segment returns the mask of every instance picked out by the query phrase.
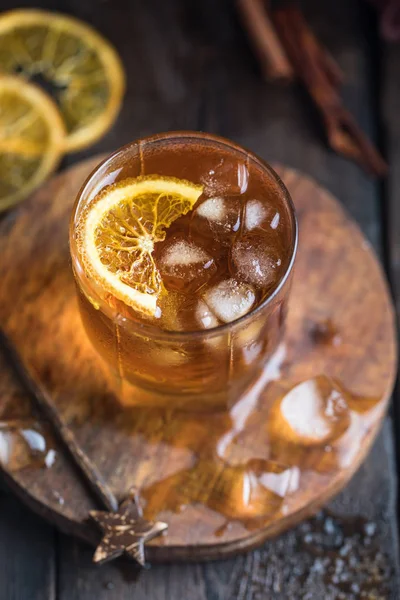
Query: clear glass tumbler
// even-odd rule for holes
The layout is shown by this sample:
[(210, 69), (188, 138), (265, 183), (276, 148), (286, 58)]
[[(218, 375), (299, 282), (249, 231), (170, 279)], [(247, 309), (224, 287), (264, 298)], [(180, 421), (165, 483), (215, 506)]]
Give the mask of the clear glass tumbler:
[[(136, 141), (117, 151), (99, 165), (91, 174), (80, 191), (73, 210), (70, 227), (70, 247), (81, 315), (87, 335), (111, 374), (115, 391), (123, 403), (195, 410), (226, 409), (234, 403), (258, 380), (266, 363), (280, 341), (284, 326), (297, 245), (297, 223), (293, 204), (287, 190), (279, 177), (269, 165), (252, 153), (229, 141), (212, 135), (192, 132), (177, 132), (162, 134)], [(130, 319), (121, 302), (116, 301), (86, 272), (77, 246), (76, 227), (80, 216), (91, 200), (107, 185), (126, 178), (152, 173), (200, 182), (205, 173), (214, 172), (221, 163), (221, 156), (232, 165), (238, 165), (239, 180), (244, 177), (257, 178), (258, 199), (267, 202), (271, 195), (279, 197), (287, 226), (286, 251), (287, 260), (281, 277), (271, 294), (249, 313), (235, 321), (208, 330), (192, 331), (166, 331), (147, 323)]]

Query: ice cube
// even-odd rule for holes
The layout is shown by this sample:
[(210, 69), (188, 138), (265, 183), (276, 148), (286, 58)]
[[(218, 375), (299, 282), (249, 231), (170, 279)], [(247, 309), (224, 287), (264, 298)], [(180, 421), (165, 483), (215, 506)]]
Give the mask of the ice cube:
[(262, 288), (269, 288), (276, 283), (280, 275), (282, 263), (277, 249), (270, 246), (270, 239), (263, 235), (254, 235), (250, 234), (244, 236), (236, 241), (233, 245), (231, 251), (232, 264), (239, 279)]
[(206, 196), (223, 195), (237, 195), (244, 194), (248, 188), (249, 174), (248, 169), (245, 162), (225, 158), (221, 158), (202, 178), (202, 182)]
[(204, 296), (204, 300), (214, 315), (224, 322), (227, 323), (239, 318), (248, 313), (254, 305), (256, 297), (253, 289), (248, 285), (242, 282), (239, 282), (234, 279), (229, 279), (221, 282), (217, 285), (206, 292)]
[(238, 519), (249, 519), (270, 516), (281, 508), (283, 500), (287, 493), (291, 480), (292, 468), (269, 460), (254, 458), (243, 464), (233, 465), (225, 465), (224, 470), (220, 473), (217, 485), (212, 488), (208, 501), (209, 506), (218, 511), (224, 510), (224, 515), (233, 520)]
[(183, 239), (179, 239), (174, 241), (166, 248), (165, 248), (161, 262), (166, 268), (170, 268), (171, 271), (180, 270), (180, 266), (189, 266), (195, 264), (207, 262), (211, 260), (206, 251)]
[[(218, 327), (221, 323), (203, 300), (200, 300), (195, 311), (195, 316), (197, 327), (203, 329), (210, 329)], [(223, 352), (228, 350), (228, 338), (226, 333), (221, 333), (210, 336), (204, 336), (203, 342), (208, 352), (210, 350), (219, 352), (219, 360), (223, 362), (224, 358)]]
[(256, 228), (261, 226), (267, 214), (267, 208), (259, 201), (255, 199), (250, 200), (246, 203), (245, 214), (245, 227), (248, 232)]
[(233, 236), (240, 228), (241, 210), (241, 201), (239, 197), (222, 197), (218, 196), (206, 199), (195, 209), (191, 225), (193, 233), (213, 240), (213, 242), (226, 246), (230, 244)]
[(200, 205), (196, 211), (196, 214), (207, 219), (208, 220), (214, 222), (222, 222), (224, 219), (226, 211), (226, 207), (225, 203), (224, 198), (220, 197), (214, 197), (206, 200)]
[(337, 439), (350, 427), (351, 417), (345, 394), (333, 380), (323, 375), (319, 375), (294, 386), (277, 399), (271, 411), (270, 426), (273, 434), (295, 443), (309, 446), (327, 443)]
[(201, 300), (198, 304), (195, 311), (196, 319), (199, 325), (203, 328), (208, 329), (216, 327), (220, 324), (216, 316), (210, 310), (205, 302)]
[(163, 248), (158, 259), (158, 267), (164, 284), (167, 290), (178, 291), (183, 290), (193, 292), (206, 283), (215, 272), (216, 268), (213, 258), (204, 249), (190, 241), (180, 238), (172, 238)]

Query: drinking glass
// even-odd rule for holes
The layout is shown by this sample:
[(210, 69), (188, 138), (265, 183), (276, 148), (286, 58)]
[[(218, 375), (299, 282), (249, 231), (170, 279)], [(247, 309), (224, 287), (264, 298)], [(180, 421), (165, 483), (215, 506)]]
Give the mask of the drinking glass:
[[(267, 362), (282, 337), (297, 246), (297, 223), (293, 203), (286, 188), (277, 174), (265, 161), (234, 143), (214, 135), (192, 132), (176, 132), (157, 135), (136, 141), (115, 152), (94, 170), (81, 188), (74, 206), (70, 226), (70, 248), (80, 311), (84, 327), (91, 342), (106, 366), (116, 392), (123, 403), (195, 410), (222, 409), (229, 407), (257, 382)], [(286, 263), (280, 279), (270, 295), (246, 315), (234, 321), (209, 330), (189, 331), (165, 331), (152, 324), (131, 319), (123, 303), (110, 296), (95, 279), (85, 271), (77, 245), (76, 232), (80, 216), (92, 199), (107, 185), (131, 177), (149, 174), (180, 178), (200, 183), (206, 174), (213, 173), (218, 178), (218, 166), (228, 164), (233, 170), (221, 171), (221, 185), (237, 185), (239, 194), (248, 177), (257, 179), (258, 200), (267, 203), (272, 197), (280, 200), (286, 227), (285, 249)], [(232, 172), (236, 173), (234, 181), (230, 181)]]

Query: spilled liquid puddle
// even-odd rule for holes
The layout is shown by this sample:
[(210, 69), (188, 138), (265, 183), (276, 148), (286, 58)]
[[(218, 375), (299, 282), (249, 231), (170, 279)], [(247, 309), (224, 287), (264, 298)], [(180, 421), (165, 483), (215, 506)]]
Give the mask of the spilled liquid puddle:
[(46, 431), (44, 427), (36, 420), (31, 418), (26, 418), (22, 419), (10, 419), (0, 420), (0, 462), (9, 472), (15, 472), (27, 468), (51, 468), (54, 464), (57, 457), (57, 453), (53, 439)]
[[(185, 513), (189, 507), (205, 511), (210, 517), (211, 534), (220, 539), (229, 534), (236, 523), (250, 531), (264, 526), (274, 518), (290, 513), (290, 498), (314, 485), (318, 488), (337, 472), (351, 464), (370, 425), (381, 408), (376, 398), (356, 397), (335, 380), (323, 375), (293, 385), (286, 381), (281, 371), (286, 353), (280, 348), (268, 364), (260, 381), (228, 412), (198, 414), (146, 408), (118, 409), (113, 404), (92, 404), (93, 413), (84, 420), (93, 425), (97, 420), (112, 422), (114, 434), (127, 437), (140, 451), (138, 458), (133, 451), (131, 464), (137, 464), (134, 481), (137, 486), (145, 517), (149, 519), (168, 519), (168, 515)], [(51, 468), (56, 458), (55, 443), (41, 424), (33, 418), (0, 420), (0, 459), (4, 467), (13, 472), (28, 468)], [(63, 507), (64, 498), (54, 491), (54, 502)]]
[(252, 459), (242, 465), (231, 466), (217, 459), (211, 460), (199, 459), (196, 465), (193, 469), (183, 471), (142, 490), (141, 497), (145, 503), (145, 514), (154, 519), (161, 509), (176, 512), (182, 512), (189, 504), (202, 504), (232, 520), (239, 520), (243, 522), (256, 518), (269, 516), (279, 510), (283, 499), (288, 489), (290, 478), (290, 470), (271, 461), (260, 459)]
[[(277, 514), (286, 515), (290, 510), (290, 497), (311, 485), (321, 488), (335, 473), (350, 466), (360, 449), (361, 443), (376, 415), (374, 410), (380, 410), (378, 399), (354, 396), (335, 380), (322, 374), (293, 386), (281, 381), (270, 381), (260, 397), (248, 395), (241, 399), (229, 413), (206, 416), (202, 415), (174, 414), (173, 419), (178, 430), (185, 429), (192, 433), (186, 444), (192, 453), (192, 464), (167, 477), (160, 475), (148, 485), (144, 482), (139, 489), (146, 517), (155, 518), (162, 513), (166, 517), (171, 513), (182, 513), (191, 505), (202, 505), (224, 517), (226, 521), (214, 531), (214, 536), (222, 537), (230, 524), (237, 521), (249, 531), (265, 525)], [(172, 437), (168, 442), (173, 445)]]

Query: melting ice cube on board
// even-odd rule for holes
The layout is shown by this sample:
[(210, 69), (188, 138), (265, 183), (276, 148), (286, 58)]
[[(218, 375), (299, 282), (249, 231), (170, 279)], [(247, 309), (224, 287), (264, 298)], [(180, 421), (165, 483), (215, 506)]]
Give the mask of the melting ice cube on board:
[(235, 279), (229, 279), (221, 282), (217, 285), (206, 292), (204, 296), (204, 300), (208, 306), (217, 318), (226, 323), (236, 320), (249, 312), (254, 305), (256, 296), (253, 289), (245, 283), (236, 281)]
[(158, 262), (159, 270), (163, 281), (167, 289), (178, 290), (194, 291), (206, 283), (216, 270), (216, 266), (212, 257), (202, 248), (189, 241), (182, 238), (173, 238), (162, 250)]
[(268, 238), (262, 235), (248, 235), (237, 240), (233, 245), (231, 251), (232, 264), (236, 273), (240, 279), (261, 288), (268, 288), (275, 284), (280, 276), (281, 268), (281, 260), (276, 249), (272, 248), (268, 245)]
[(275, 404), (272, 408), (270, 426), (274, 434), (293, 442), (309, 446), (326, 443), (330, 440), (335, 440), (351, 427), (352, 421), (346, 394), (333, 380), (323, 375), (320, 375), (296, 385), (287, 391)]

